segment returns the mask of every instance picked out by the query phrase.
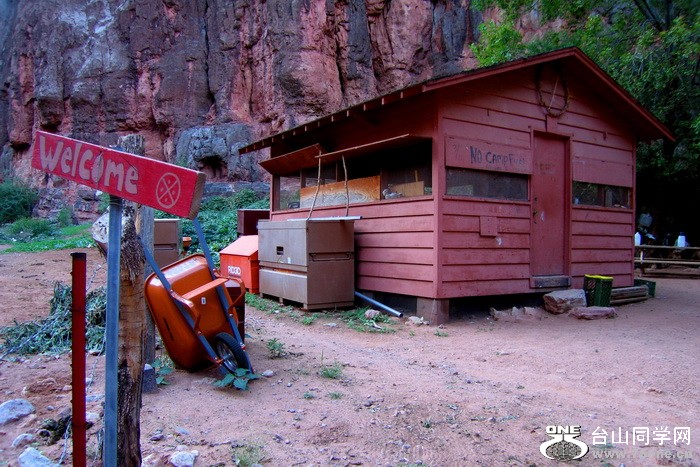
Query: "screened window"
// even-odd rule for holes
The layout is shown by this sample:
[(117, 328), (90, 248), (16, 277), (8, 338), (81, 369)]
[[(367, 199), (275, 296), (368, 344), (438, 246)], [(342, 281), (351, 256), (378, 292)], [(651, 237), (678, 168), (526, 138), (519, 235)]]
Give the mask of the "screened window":
[[(432, 194), (431, 143), (427, 142), (396, 148), (388, 148), (366, 155), (346, 158), (344, 166), (342, 160), (336, 160), (322, 165), (320, 177), (318, 167), (310, 167), (285, 176), (279, 176), (279, 197), (276, 209), (310, 208), (312, 204), (317, 207), (324, 206), (343, 205), (349, 200), (349, 204), (420, 196)], [(347, 171), (347, 188), (345, 181), (345, 171)]]
[(623, 187), (574, 181), (573, 186), (573, 203), (583, 205), (623, 208), (631, 208), (631, 188)]
[(528, 200), (528, 176), (519, 174), (497, 172), (454, 168), (447, 168), (446, 179), (446, 194), (448, 195), (526, 201)]

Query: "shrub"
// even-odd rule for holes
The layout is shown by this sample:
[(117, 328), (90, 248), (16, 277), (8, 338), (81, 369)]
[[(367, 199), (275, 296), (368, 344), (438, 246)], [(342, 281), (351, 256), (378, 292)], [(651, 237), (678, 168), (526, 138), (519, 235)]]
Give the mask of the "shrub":
[(37, 192), (26, 185), (15, 181), (6, 181), (0, 184), (0, 214), (0, 224), (4, 224), (11, 223), (21, 218), (30, 216), (34, 205), (38, 198)]
[(17, 220), (8, 226), (8, 232), (13, 235), (31, 238), (35, 238), (43, 235), (48, 237), (54, 233), (54, 228), (50, 221), (46, 220), (46, 219), (32, 218), (25, 217)]

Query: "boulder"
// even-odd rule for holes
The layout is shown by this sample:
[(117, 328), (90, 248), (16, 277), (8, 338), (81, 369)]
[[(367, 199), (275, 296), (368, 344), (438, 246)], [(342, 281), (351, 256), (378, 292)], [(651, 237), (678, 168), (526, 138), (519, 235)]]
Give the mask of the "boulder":
[(521, 308), (513, 307), (509, 310), (497, 310), (494, 308), (490, 308), (490, 314), (496, 321), (513, 322), (517, 322), (534, 319), (541, 320), (545, 313), (541, 308), (525, 307)]
[(614, 318), (617, 316), (615, 308), (611, 307), (606, 307), (592, 306), (590, 307), (577, 307), (569, 312), (570, 315), (579, 319), (584, 319), (589, 320), (609, 318)]
[(60, 464), (55, 463), (46, 457), (38, 450), (32, 447), (27, 447), (18, 458), (18, 465), (21, 467), (56, 467)]
[(568, 290), (554, 291), (543, 296), (545, 307), (546, 310), (554, 314), (560, 314), (565, 313), (577, 307), (585, 307), (586, 303), (585, 292), (581, 289), (570, 289)]
[(0, 404), (0, 425), (4, 425), (10, 422), (18, 420), (27, 416), (35, 412), (35, 408), (30, 402), (25, 399), (13, 399)]
[(195, 449), (194, 451), (178, 450), (170, 456), (169, 461), (170, 464), (176, 467), (194, 467), (195, 460), (199, 453)]
[(36, 441), (36, 437), (29, 433), (22, 433), (15, 438), (12, 443), (12, 448), (20, 448), (28, 445)]

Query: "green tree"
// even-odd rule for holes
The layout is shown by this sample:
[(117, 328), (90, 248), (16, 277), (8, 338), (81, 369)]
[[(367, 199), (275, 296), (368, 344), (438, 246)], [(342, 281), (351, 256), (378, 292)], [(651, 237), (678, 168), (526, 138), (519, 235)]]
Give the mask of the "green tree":
[[(640, 144), (638, 151), (637, 212), (651, 212), (661, 230), (673, 235), (684, 229), (691, 243), (700, 244), (700, 217), (688, 211), (689, 205), (679, 200), (700, 199), (700, 71), (700, 9), (696, 0), (477, 0), (476, 8), (497, 7), (503, 11), (504, 20), (501, 24), (486, 23), (481, 26), (481, 42), (471, 48), (481, 64), (486, 65), (573, 45), (578, 46), (672, 130), (677, 140)], [(546, 32), (525, 44), (515, 26), (524, 14), (537, 16)], [(564, 28), (545, 28), (556, 20), (563, 20)]]

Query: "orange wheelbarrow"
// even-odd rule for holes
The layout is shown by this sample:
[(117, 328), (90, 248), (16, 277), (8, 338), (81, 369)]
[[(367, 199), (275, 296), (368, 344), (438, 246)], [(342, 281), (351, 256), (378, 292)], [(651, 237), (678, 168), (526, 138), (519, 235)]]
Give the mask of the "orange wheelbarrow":
[(240, 278), (220, 277), (215, 271), (209, 250), (199, 223), (196, 218), (194, 222), (204, 254), (193, 254), (160, 269), (148, 249), (144, 248), (147, 259), (154, 271), (145, 281), (145, 295), (148, 307), (168, 353), (177, 366), (191, 372), (217, 365), (223, 373), (235, 373), (237, 369), (242, 368), (254, 371), (245, 350), (243, 326), (246, 287)]

